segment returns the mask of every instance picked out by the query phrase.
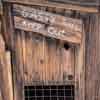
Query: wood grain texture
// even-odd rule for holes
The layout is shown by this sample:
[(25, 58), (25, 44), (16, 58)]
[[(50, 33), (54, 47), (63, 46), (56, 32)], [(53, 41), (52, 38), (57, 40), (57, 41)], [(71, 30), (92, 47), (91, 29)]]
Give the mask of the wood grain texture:
[(75, 54), (74, 49), (75, 48), (71, 47), (67, 49), (64, 47), (62, 47), (62, 52), (61, 50), (62, 56), (60, 57), (61, 63), (62, 64), (61, 67), (62, 67), (61, 74), (63, 71), (63, 78), (64, 80), (68, 80), (69, 79), (70, 81), (70, 76), (73, 80), (75, 77), (74, 78), (75, 74)]
[[(68, 75), (70, 75), (74, 76), (74, 71), (73, 73), (74, 68), (74, 64), (73, 66), (72, 62), (74, 59), (74, 57), (70, 54), (74, 51), (68, 50), (67, 52), (65, 49), (66, 53), (67, 54), (63, 53), (64, 49), (63, 49), (64, 47), (58, 43), (55, 39), (51, 39), (49, 38), (47, 39), (41, 36), (34, 34), (31, 32), (28, 34), (25, 32), (26, 34), (26, 38), (24, 38), (25, 45), (23, 45), (24, 53), (24, 58), (22, 59), (25, 59), (24, 64), (24, 75), (25, 83), (31, 83), (37, 81), (41, 81), (39, 82), (44, 81), (44, 82), (53, 81), (62, 81), (62, 83), (65, 79), (67, 82), (68, 78), (67, 79)], [(66, 63), (65, 60), (65, 55), (66, 57)], [(65, 69), (66, 66), (66, 71)], [(64, 58), (64, 62), (63, 60)]]
[(84, 6), (86, 7), (78, 5), (67, 4), (55, 3), (48, 2), (44, 0), (37, 0), (39, 1), (35, 0), (24, 0), (26, 1), (22, 0), (4, 0), (5, 2), (16, 3), (30, 5), (34, 5), (41, 6), (50, 7), (64, 9), (71, 10), (84, 12), (91, 13), (98, 13), (99, 11), (98, 7), (94, 7), (92, 6), (93, 7), (86, 6), (88, 7)]
[(74, 0), (76, 1), (72, 0), (49, 0), (47, 1), (59, 2), (57, 3), (62, 3), (75, 4), (73, 5), (77, 4), (75, 5), (88, 6), (99, 6), (100, 4), (99, 5), (99, 0)]
[[(11, 38), (11, 39), (14, 44), (12, 45), (14, 45), (12, 53), (13, 74), (14, 86), (14, 99), (17, 100), (22, 100), (23, 96), (23, 87), (25, 84), (26, 83), (31, 83), (35, 81), (39, 81), (40, 82), (44, 81), (45, 84), (49, 82), (47, 81), (59, 81), (63, 83), (66, 80), (68, 80), (68, 75), (72, 76), (74, 80), (74, 76), (75, 78), (76, 86), (75, 86), (77, 94), (74, 96), (77, 96), (77, 100), (79, 99), (84, 100), (85, 96), (84, 95), (85, 88), (84, 77), (85, 70), (83, 65), (84, 61), (83, 55), (84, 53), (84, 47), (83, 40), (78, 36), (80, 38), (74, 38), (76, 39), (71, 38), (67, 38), (67, 42), (70, 42), (70, 40), (72, 44), (74, 39), (74, 43), (80, 43), (81, 43), (81, 47), (77, 47), (77, 55), (75, 55), (75, 52), (73, 48), (70, 48), (66, 50), (64, 47), (64, 43), (60, 43), (63, 42), (58, 40), (60, 40), (59, 38), (55, 39), (55, 37), (49, 36), (44, 35), (45, 32), (45, 28), (42, 32), (43, 36), (39, 33), (41, 33), (41, 31), (33, 31), (33, 27), (29, 24), (32, 23), (34, 23), (33, 22), (24, 18), (19, 17), (16, 18), (21, 18), (20, 22), (21, 21), (23, 21), (24, 25), (26, 23), (25, 27), (21, 26), (21, 24), (22, 23), (18, 22), (17, 30), (13, 31), (13, 27), (11, 13), (11, 8), (9, 8), (9, 10), (10, 12), (8, 17), (6, 16), (9, 20), (7, 25), (9, 26), (6, 32), (9, 32), (10, 36), (14, 35), (14, 38)], [(44, 24), (48, 24), (42, 20), (42, 24), (39, 23), (37, 26), (42, 25), (41, 27), (45, 27), (44, 26)], [(67, 29), (66, 33), (67, 31), (68, 33), (71, 32)], [(53, 11), (53, 9), (48, 9), (51, 11)], [(59, 21), (58, 25), (59, 26), (60, 25), (60, 21)], [(34, 20), (38, 21), (40, 20), (36, 19)], [(60, 30), (63, 28), (59, 27)], [(28, 23), (24, 22), (26, 21), (28, 21)], [(56, 20), (54, 24), (56, 25)], [(30, 11), (31, 11), (31, 9), (27, 10)], [(57, 19), (61, 19), (61, 17)], [(55, 26), (54, 31), (56, 28)], [(69, 33), (68, 36), (66, 37), (69, 37)], [(25, 17), (28, 18), (28, 17), (29, 16)], [(63, 37), (62, 41), (64, 39)], [(79, 41), (82, 41), (82, 44), (81, 42)], [(73, 31), (73, 33), (72, 36), (74, 33)], [(10, 25), (9, 24), (10, 21)], [(31, 30), (30, 28), (31, 26)]]
[(34, 32), (38, 34), (40, 34), (44, 36), (54, 38), (59, 39), (63, 41), (74, 43), (79, 44), (81, 43), (81, 38), (82, 38), (80, 33), (78, 32), (74, 33), (76, 32), (73, 32), (73, 30), (68, 30), (66, 27), (66, 29), (62, 27), (50, 26), (46, 26), (43, 24), (42, 24), (32, 21), (22, 18), (18, 17), (14, 17), (14, 21), (15, 27), (16, 29), (20, 29), (21, 30)]
[(86, 35), (84, 31), (83, 29), (83, 31), (84, 33), (81, 45), (76, 47), (75, 50), (75, 82), (76, 80), (75, 87), (75, 100), (79, 99), (78, 100), (82, 99), (80, 100), (85, 100), (85, 35)]
[(4, 100), (2, 98), (1, 88), (0, 91), (0, 100)]
[[(15, 44), (15, 49), (12, 55), (13, 71), (14, 89), (14, 99), (17, 100), (22, 100), (23, 96), (23, 89), (24, 85), (31, 84), (35, 85), (39, 83), (40, 85), (42, 81), (44, 85), (45, 84), (50, 84), (51, 81), (51, 84), (58, 82), (58, 84), (63, 84), (65, 81), (67, 85), (68, 84), (72, 81), (74, 80), (74, 60), (73, 50), (71, 48), (67, 50), (64, 47), (62, 43), (61, 44), (59, 40), (57, 40), (50, 38), (46, 38), (42, 36), (37, 34), (33, 34), (32, 32), (23, 32), (25, 31), (16, 30), (14, 42)], [(73, 79), (69, 80), (67, 75), (71, 75), (73, 78)]]
[(0, 0), (0, 15), (3, 15), (3, 8), (2, 1)]
[(3, 39), (0, 33), (0, 86), (1, 98), (4, 100), (13, 100), (13, 91), (12, 76), (11, 67), (10, 52), (6, 52), (5, 49), (5, 44)]
[(67, 29), (70, 31), (70, 30), (76, 33), (77, 32), (82, 33), (82, 32), (83, 26), (82, 28), (83, 25), (82, 20), (78, 19), (74, 19), (66, 16), (66, 17), (59, 14), (55, 14), (50, 12), (36, 9), (36, 8), (24, 6), (18, 5), (13, 5), (13, 14), (18, 16), (22, 16), (22, 17), (34, 20), (38, 22), (50, 25), (53, 25), (66, 28)]
[[(2, 32), (5, 42), (5, 43), (7, 47), (8, 49), (9, 47), (9, 50), (13, 49), (13, 42), (14, 44), (13, 39), (13, 32), (14, 34), (13, 26), (13, 22), (11, 14), (12, 7), (11, 9), (11, 4), (5, 3), (3, 3), (3, 10), (4, 12), (2, 17), (1, 15), (2, 19)], [(8, 19), (9, 19), (9, 20), (8, 21)]]
[(86, 28), (87, 26), (86, 31), (87, 29), (86, 36), (86, 59), (85, 57), (86, 65), (86, 92), (85, 90), (86, 94), (86, 100), (99, 100), (100, 98), (100, 76), (99, 78), (100, 74), (100, 14), (94, 15), (93, 14), (89, 16), (86, 24), (87, 25)]
[(22, 37), (19, 31), (16, 31), (15, 38), (13, 42), (14, 42), (14, 47), (15, 47), (12, 53), (12, 59), (13, 71), (13, 75), (14, 89), (14, 100), (22, 100), (23, 94), (23, 81), (24, 83), (23, 79), (24, 81), (23, 72), (23, 55), (22, 51), (23, 53), (22, 44)]
[[(80, 93), (78, 95), (84, 92), (82, 88), (84, 88), (83, 83), (80, 82), (84, 82), (83, 78), (85, 77), (80, 75), (85, 75), (82, 73), (84, 73), (82, 69), (83, 69), (83, 63), (81, 62), (82, 61), (78, 62), (78, 66), (77, 70), (74, 70), (74, 57), (75, 59), (73, 48), (72, 50), (70, 49), (66, 50), (63, 46), (63, 44), (58, 41), (58, 42), (54, 39), (49, 38), (45, 39), (45, 38), (39, 35), (35, 34), (34, 34), (31, 32), (24, 32), (18, 31), (16, 35), (17, 39), (15, 46), (16, 46), (15, 50), (16, 50), (15, 54), (17, 59), (13, 58), (17, 63), (14, 64), (18, 66), (15, 66), (14, 77), (15, 75), (17, 79), (15, 82), (15, 76), (14, 79), (15, 83), (14, 87), (15, 93), (15, 98), (17, 98), (22, 99), (23, 97), (22, 87), (24, 86), (23, 82), (34, 85), (34, 81), (39, 81), (41, 85), (41, 81), (45, 81), (44, 82), (46, 85), (48, 81), (59, 81), (63, 83), (66, 80), (68, 80), (68, 75), (71, 75), (74, 79), (74, 75), (77, 75), (78, 82), (79, 82), (78, 84), (80, 88), (80, 91), (78, 90), (76, 90), (80, 92)], [(80, 51), (81, 52), (78, 60), (80, 59), (81, 61), (81, 57), (83, 57), (83, 51)], [(77, 71), (78, 75), (73, 73), (76, 73), (73, 71)], [(77, 49), (79, 50), (79, 48)], [(21, 78), (22, 76), (22, 80)], [(17, 92), (17, 96), (16, 94)], [(25, 67), (22, 67), (23, 66)]]

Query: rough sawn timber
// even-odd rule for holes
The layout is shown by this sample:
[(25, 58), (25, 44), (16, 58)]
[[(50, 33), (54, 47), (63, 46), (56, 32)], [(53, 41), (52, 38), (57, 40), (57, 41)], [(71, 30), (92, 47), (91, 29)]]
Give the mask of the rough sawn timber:
[(0, 100), (2, 99), (3, 100), (13, 100), (13, 88), (12, 79), (11, 64), (10, 56), (10, 52), (7, 51), (6, 53), (5, 48), (5, 44), (3, 39), (1, 35), (0, 36), (0, 97), (1, 99)]
[(47, 11), (39, 10), (35, 8), (26, 6), (18, 5), (13, 5), (13, 11), (14, 15), (21, 16), (25, 18), (31, 19), (36, 21), (42, 23), (49, 25), (53, 25), (57, 26), (62, 27), (69, 30), (70, 32), (70, 30), (76, 33), (77, 32), (79, 32), (81, 34), (83, 31), (83, 25), (82, 20), (78, 19), (74, 19), (66, 16), (63, 16), (59, 14), (55, 14)]
[(91, 13), (98, 13), (99, 12), (99, 8), (97, 7), (89, 7), (77, 5), (68, 4), (54, 3), (43, 0), (2, 0), (5, 2), (14, 3), (23, 4), (30, 5), (34, 5), (48, 7), (53, 7), (63, 9), (71, 10), (84, 12)]
[(42, 24), (32, 21), (19, 17), (16, 17), (15, 15), (14, 20), (15, 28), (18, 29), (26, 31), (35, 32), (38, 34), (40, 34), (46, 36), (47, 36), (58, 39), (68, 42), (79, 44), (81, 43), (81, 34), (77, 33), (79, 32), (76, 33), (72, 31), (68, 31), (68, 29), (64, 30), (66, 29), (62, 27), (50, 26), (45, 26), (45, 24)]
[(85, 24), (86, 28), (86, 52), (85, 56), (86, 54), (85, 60), (86, 64), (85, 68), (86, 66), (86, 87), (85, 91), (86, 95), (86, 100), (100, 100), (100, 14), (91, 14), (87, 19), (87, 23)]

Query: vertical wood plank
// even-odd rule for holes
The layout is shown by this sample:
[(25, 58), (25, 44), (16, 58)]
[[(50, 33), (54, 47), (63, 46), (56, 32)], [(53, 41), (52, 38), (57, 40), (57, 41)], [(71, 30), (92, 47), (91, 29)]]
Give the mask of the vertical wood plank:
[(6, 78), (5, 78), (7, 81), (8, 88), (9, 92), (9, 96), (10, 96), (9, 100), (13, 100), (13, 84), (12, 75), (13, 71), (12, 73), (11, 59), (11, 54), (8, 50), (8, 52), (6, 52), (6, 61), (7, 61), (6, 65), (5, 69), (6, 67), (7, 72), (5, 72), (6, 74)]
[(84, 26), (86, 25), (83, 25), (83, 26), (83, 31), (82, 40), (80, 46), (78, 45), (74, 47), (75, 51), (75, 59), (74, 57), (75, 61), (75, 70), (74, 68), (75, 72), (74, 71), (75, 75), (75, 100), (81, 100), (79, 99), (84, 100), (85, 100), (85, 75), (86, 77), (85, 70), (86, 66), (85, 65), (85, 53), (86, 51), (85, 50), (86, 46), (85, 48), (86, 43), (85, 45), (86, 35)]
[(4, 100), (2, 98), (1, 88), (0, 91), (0, 100)]
[(69, 45), (69, 48), (64, 48), (64, 45), (62, 48), (62, 60), (63, 58), (62, 62), (63, 74), (63, 80), (69, 81), (68, 80), (68, 76), (69, 76), (73, 77), (72, 79), (74, 79), (74, 69), (75, 65), (74, 67), (74, 57), (75, 59), (74, 53), (75, 53), (73, 49), (73, 47), (72, 49)]
[(3, 15), (3, 10), (2, 1), (0, 0), (0, 15)]
[(100, 74), (100, 14), (94, 14), (96, 15), (91, 14), (88, 19), (87, 22), (86, 27), (88, 26), (88, 28), (86, 28), (86, 59), (85, 58), (86, 64), (86, 92), (85, 90), (86, 94), (86, 100), (99, 100), (100, 98), (100, 76), (99, 78)]
[(2, 17), (2, 21), (3, 29), (2, 28), (3, 32), (2, 34), (3, 34), (6, 45), (9, 49), (9, 50), (13, 49), (14, 43), (13, 38), (14, 40), (14, 34), (13, 36), (14, 31), (13, 22), (12, 18), (13, 20), (12, 16), (11, 12), (12, 14), (12, 7), (10, 3), (3, 3), (3, 11), (4, 13)]
[[(56, 53), (57, 55), (56, 51), (57, 53), (56, 49), (57, 51), (57, 46), (56, 41), (57, 40), (48, 38), (47, 40), (48, 50), (48, 61), (49, 65), (48, 63), (49, 77), (50, 82), (51, 81), (55, 81), (53, 80), (57, 81), (57, 77), (56, 72), (57, 67), (59, 67), (59, 61), (58, 63), (59, 56), (58, 59)], [(59, 79), (60, 79), (60, 78), (59, 77)]]
[(1, 35), (0, 36), (0, 86), (1, 92), (0, 90), (1, 94), (1, 98), (4, 100), (13, 100), (13, 90), (12, 77), (11, 62), (10, 56), (10, 52), (6, 52), (5, 49), (5, 44), (3, 39)]
[(22, 47), (22, 42), (21, 35), (19, 31), (16, 31), (15, 36), (14, 45), (15, 43), (15, 49), (16, 50), (12, 51), (12, 58), (13, 70), (13, 74), (14, 88), (14, 100), (22, 100), (23, 94), (23, 79), (24, 81), (23, 74), (23, 61), (22, 63), (23, 59), (22, 50), (23, 52)]
[(55, 60), (56, 63), (55, 68), (55, 75), (54, 75), (56, 79), (56, 81), (62, 81), (63, 83), (63, 74), (62, 76), (63, 72), (61, 71), (63, 71), (61, 67), (62, 67), (62, 43), (61, 45), (60, 41), (56, 40), (56, 43), (55, 48), (56, 46), (55, 52), (56, 56), (55, 54), (56, 59), (55, 57), (56, 62)]
[(43, 41), (44, 41), (43, 37), (40, 36), (32, 33), (30, 32), (31, 33), (27, 33), (26, 38), (26, 42), (25, 40), (26, 45), (25, 49), (26, 47), (26, 65), (24, 67), (26, 73), (27, 71), (27, 76), (26, 74), (27, 80), (24, 80), (29, 82), (43, 80), (44, 79), (45, 81), (45, 73), (44, 75), (45, 71), (44, 70), (42, 73), (43, 68), (45, 70), (44, 65), (44, 48)]

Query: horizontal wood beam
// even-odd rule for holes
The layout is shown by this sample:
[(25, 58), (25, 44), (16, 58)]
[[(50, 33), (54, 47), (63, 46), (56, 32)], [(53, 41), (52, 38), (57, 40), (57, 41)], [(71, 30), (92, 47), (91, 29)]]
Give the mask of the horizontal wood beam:
[(53, 7), (57, 8), (70, 10), (74, 10), (82, 12), (93, 13), (98, 13), (99, 12), (99, 8), (97, 7), (92, 7), (84, 6), (69, 4), (63, 4), (59, 3), (45, 2), (47, 1), (41, 2), (40, 0), (40, 2), (36, 0), (2, 0), (5, 2), (16, 3), (20, 4), (33, 5), (42, 6), (49, 7)]
[(21, 16), (25, 18), (27, 18), (37, 21), (41, 23), (52, 25), (63, 27), (64, 27), (70, 31), (82, 33), (83, 29), (82, 30), (83, 26), (82, 20), (76, 19), (71, 18), (62, 16), (57, 14), (55, 14), (45, 11), (34, 9), (36, 8), (29, 7), (18, 5), (14, 5), (13, 7), (13, 11), (14, 15)]
[(47, 0), (53, 2), (64, 3), (77, 5), (86, 6), (99, 6), (100, 4), (99, 5), (99, 0)]
[(72, 32), (71, 31), (69, 32), (67, 31), (69, 30), (62, 27), (59, 27), (50, 25), (46, 26), (45, 24), (40, 23), (29, 20), (19, 17), (16, 17), (15, 15), (14, 20), (14, 25), (16, 29), (20, 29), (21, 30), (34, 32), (38, 34), (42, 34), (41, 35), (53, 38), (59, 39), (63, 41), (74, 43), (79, 44), (81, 43), (81, 38), (82, 38), (80, 33), (76, 32), (78, 33)]

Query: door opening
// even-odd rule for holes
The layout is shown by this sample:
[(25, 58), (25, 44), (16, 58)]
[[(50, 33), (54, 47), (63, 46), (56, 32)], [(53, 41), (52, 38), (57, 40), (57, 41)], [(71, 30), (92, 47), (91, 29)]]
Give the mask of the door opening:
[(74, 100), (74, 86), (72, 85), (50, 85), (52, 86), (48, 85), (42, 85), (44, 86), (40, 85), (38, 86), (25, 86), (24, 89), (24, 94), (25, 100)]

